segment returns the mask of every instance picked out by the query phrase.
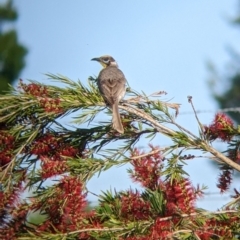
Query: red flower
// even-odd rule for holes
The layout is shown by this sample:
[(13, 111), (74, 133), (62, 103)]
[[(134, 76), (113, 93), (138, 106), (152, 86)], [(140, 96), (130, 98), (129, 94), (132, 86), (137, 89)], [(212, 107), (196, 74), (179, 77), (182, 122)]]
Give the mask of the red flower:
[(60, 105), (60, 98), (57, 97), (53, 98), (49, 93), (47, 87), (39, 84), (33, 83), (28, 84), (24, 84), (22, 80), (20, 80), (19, 87), (21, 89), (26, 93), (31, 95), (35, 97), (39, 100), (40, 106), (47, 112), (52, 112), (57, 114), (63, 112), (63, 110)]
[[(155, 153), (144, 156), (140, 156), (145, 154), (144, 153), (144, 152), (140, 153), (140, 151), (136, 149), (132, 152), (132, 157), (134, 157), (134, 158), (131, 163), (133, 165), (134, 171), (130, 170), (131, 177), (133, 181), (138, 182), (144, 187), (146, 187), (153, 190), (159, 185), (160, 181), (160, 171), (162, 167), (162, 163), (163, 159), (160, 153), (160, 151), (156, 151)], [(151, 146), (152, 150), (156, 150), (158, 149)], [(138, 156), (139, 156), (139, 158), (135, 158)]]
[(201, 230), (197, 230), (196, 233), (200, 238), (201, 239), (206, 240), (210, 239), (215, 236), (222, 237), (221, 239), (232, 239), (234, 235), (231, 229), (232, 229), (232, 223), (239, 221), (239, 217), (230, 217), (229, 215), (229, 220), (226, 213), (225, 219), (218, 219), (212, 218), (206, 221), (202, 229)]
[(143, 200), (140, 195), (138, 191), (135, 192), (129, 191), (121, 197), (121, 216), (127, 219), (128, 220), (144, 220), (149, 218), (150, 216), (150, 203)]
[(195, 209), (196, 195), (191, 183), (188, 179), (183, 179), (178, 181), (174, 179), (171, 184), (171, 180), (166, 183), (166, 189), (165, 191), (167, 203), (166, 204), (166, 216), (170, 216), (177, 213), (191, 213), (195, 211)]
[(173, 223), (171, 221), (167, 220), (162, 221), (162, 219), (161, 218), (157, 218), (154, 224), (151, 229), (151, 237), (148, 239), (160, 240), (171, 239), (166, 237), (169, 237), (169, 234), (171, 234), (173, 226)]
[(67, 163), (66, 157), (76, 157), (81, 154), (80, 153), (79, 149), (75, 147), (64, 141), (64, 135), (59, 135), (61, 134), (56, 135), (56, 136), (51, 133), (47, 133), (35, 140), (32, 145), (30, 151), (30, 153), (38, 156), (38, 157), (41, 161), (41, 166), (42, 168), (41, 175), (44, 179), (47, 178), (67, 172), (69, 169)]
[(38, 96), (42, 97), (43, 96), (47, 96), (48, 94), (48, 92), (47, 87), (39, 84), (34, 83), (26, 84), (23, 83), (23, 80), (20, 79), (19, 83), (19, 87), (18, 87), (21, 91), (21, 89), (25, 92), (29, 94), (34, 96)]
[(6, 131), (2, 130), (0, 130), (0, 167), (3, 167), (7, 165), (11, 160), (13, 156), (13, 154), (12, 152), (14, 148), (15, 140), (14, 136), (13, 136)]
[(41, 171), (41, 175), (43, 179), (49, 178), (67, 172), (68, 168), (69, 169), (67, 164), (66, 161), (62, 160), (52, 160), (45, 156), (41, 156), (41, 165), (42, 169)]
[(16, 181), (12, 181), (12, 183), (11, 188), (5, 188), (1, 185), (0, 194), (0, 239), (15, 239), (16, 234), (24, 224), (28, 211), (25, 205), (21, 203), (21, 195), (24, 189), (23, 184), (26, 179), (26, 170), (16, 170), (14, 173), (16, 177)]
[(226, 114), (222, 113), (217, 113), (214, 118), (213, 123), (209, 126), (205, 126), (205, 134), (210, 137), (209, 138), (210, 140), (214, 140), (218, 138), (219, 138), (224, 141), (230, 141), (233, 136), (233, 122)]
[(51, 153), (56, 150), (59, 146), (59, 141), (54, 135), (50, 133), (46, 133), (46, 134), (40, 137), (34, 141), (32, 148), (30, 152), (32, 153), (30, 154), (41, 155), (47, 155), (50, 153)]
[(224, 168), (223, 166), (222, 171), (218, 179), (218, 182), (217, 187), (220, 189), (221, 193), (222, 193), (228, 190), (230, 185), (232, 181), (232, 173), (233, 173), (231, 169), (224, 169)]
[(58, 98), (54, 98), (47, 97), (43, 98), (39, 98), (41, 108), (42, 106), (46, 112), (62, 113), (63, 111), (63, 110), (60, 106), (60, 99)]
[[(71, 176), (64, 176), (60, 181), (60, 183), (55, 187), (54, 192), (51, 196), (44, 200), (44, 204), (40, 202), (40, 205), (45, 208), (43, 210), (49, 215), (49, 219), (44, 222), (38, 229), (40, 231), (47, 231), (54, 232), (59, 231), (63, 233), (80, 229), (86, 228), (87, 226), (86, 218), (90, 215), (86, 212), (87, 202), (86, 197), (86, 193), (83, 193), (83, 185), (79, 179), (75, 177)], [(82, 233), (81, 236), (83, 240), (87, 235), (87, 233)], [(39, 207), (39, 203), (34, 203), (37, 209)]]

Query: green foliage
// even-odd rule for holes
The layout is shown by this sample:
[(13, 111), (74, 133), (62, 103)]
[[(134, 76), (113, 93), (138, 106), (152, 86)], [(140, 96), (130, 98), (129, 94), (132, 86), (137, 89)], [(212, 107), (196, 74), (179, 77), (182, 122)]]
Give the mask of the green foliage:
[[(228, 77), (231, 79), (226, 79), (231, 82), (227, 83), (231, 86), (223, 93), (221, 94), (214, 94), (214, 97), (215, 99), (218, 103), (220, 108), (225, 109), (225, 108), (228, 109), (232, 108), (234, 110), (234, 108), (238, 108), (239, 106), (240, 98), (239, 94), (240, 90), (240, 69), (238, 73), (237, 71), (233, 76)], [(238, 110), (236, 109), (235, 111), (229, 111), (229, 113), (228, 113), (235, 121), (239, 123), (240, 121), (240, 115)]]
[(12, 0), (8, 0), (5, 4), (0, 6), (0, 23), (2, 23), (4, 21), (12, 21), (17, 19), (17, 13), (15, 9), (13, 8), (12, 4)]
[[(10, 30), (2, 32), (0, 28), (0, 94), (4, 94), (9, 87), (8, 85), (13, 83), (18, 77), (21, 71), (25, 67), (25, 62), (24, 58), (27, 52), (26, 48), (18, 42), (17, 34), (15, 30)], [(12, 7), (12, 1), (8, 1), (3, 5), (0, 6), (0, 26), (9, 21), (13, 21), (17, 19), (17, 14), (16, 10)]]
[[(227, 66), (221, 74), (219, 70), (216, 70), (213, 64), (209, 64), (210, 79), (209, 83), (211, 93), (213, 97), (216, 101), (220, 108), (225, 110), (228, 114), (230, 116), (238, 123), (240, 123), (240, 116), (239, 103), (240, 99), (239, 95), (240, 89), (240, 70), (239, 66), (240, 56), (236, 50), (232, 49), (227, 49), (231, 59)], [(239, 28), (240, 22), (240, 14), (239, 16), (240, 11), (238, 9), (238, 16), (234, 18), (235, 19), (230, 22)]]
[[(236, 199), (220, 211), (212, 212), (196, 208), (196, 200), (204, 194), (205, 187), (193, 187), (189, 175), (183, 167), (197, 156), (187, 154), (189, 150), (199, 150), (214, 157), (232, 169), (240, 170), (235, 158), (225, 155), (212, 147), (211, 142), (218, 137), (227, 140), (239, 133), (230, 120), (220, 113), (209, 127), (203, 127), (198, 119), (200, 134), (196, 135), (177, 123), (177, 114), (179, 110), (179, 104), (161, 101), (161, 92), (148, 96), (128, 88), (126, 98), (119, 106), (125, 134), (120, 134), (112, 128), (110, 120), (99, 122), (99, 115), (110, 115), (111, 111), (106, 107), (96, 85), (96, 79), (90, 78), (87, 86), (79, 81), (75, 82), (65, 76), (48, 74), (51, 80), (62, 84), (54, 85), (46, 85), (33, 81), (26, 83), (20, 81), (18, 87), (0, 98), (0, 164), (1, 168), (0, 177), (1, 184), (0, 193), (1, 200), (0, 209), (2, 213), (0, 225), (0, 236), (4, 239), (107, 239), (165, 239), (169, 238), (186, 239), (210, 239), (215, 236), (224, 237), (236, 235), (239, 230), (239, 194), (236, 190)], [(123, 164), (129, 164), (133, 167), (127, 171), (133, 181), (141, 185), (142, 190), (127, 189), (120, 192), (108, 190), (98, 195), (99, 205), (90, 209), (86, 196), (91, 193), (87, 188), (87, 183), (93, 177)], [(149, 139), (159, 135), (171, 139), (170, 145), (164, 148), (149, 146), (150, 151), (144, 152), (136, 148), (136, 143), (144, 138)], [(24, 201), (18, 201), (23, 189), (34, 192), (32, 196)], [(238, 142), (230, 141), (229, 150), (236, 150)], [(218, 186), (222, 189), (226, 189), (226, 182), (222, 181)], [(62, 118), (68, 116), (68, 120), (68, 124), (63, 124)], [(49, 185), (47, 180), (56, 177), (54, 182)]]

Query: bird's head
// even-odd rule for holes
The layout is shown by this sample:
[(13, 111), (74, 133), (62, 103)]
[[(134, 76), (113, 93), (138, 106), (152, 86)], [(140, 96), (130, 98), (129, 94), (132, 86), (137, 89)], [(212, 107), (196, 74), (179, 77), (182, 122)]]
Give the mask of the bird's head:
[(109, 66), (114, 66), (118, 67), (117, 63), (114, 58), (108, 55), (106, 55), (96, 58), (91, 59), (91, 60), (96, 61), (98, 61), (103, 67), (104, 68), (108, 67)]

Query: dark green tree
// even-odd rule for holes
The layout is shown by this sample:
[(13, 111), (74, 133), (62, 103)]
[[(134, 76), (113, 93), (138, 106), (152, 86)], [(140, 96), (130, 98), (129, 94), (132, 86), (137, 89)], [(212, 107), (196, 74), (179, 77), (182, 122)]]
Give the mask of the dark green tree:
[[(226, 112), (239, 126), (240, 124), (240, 54), (232, 47), (227, 49), (230, 57), (230, 60), (224, 69), (220, 70), (215, 67), (213, 63), (209, 64), (210, 76), (209, 85), (211, 94), (217, 103), (222, 112)], [(234, 147), (230, 150), (229, 155), (230, 158), (236, 161), (239, 161), (240, 153), (240, 140), (237, 136), (230, 145), (234, 145)], [(221, 171), (219, 179), (220, 181), (224, 178), (226, 179), (229, 177), (226, 177), (229, 171), (232, 171), (228, 166), (220, 164), (216, 162), (212, 161), (211, 164), (216, 168), (220, 166)], [(233, 18), (230, 23), (232, 27), (240, 28), (240, 8), (239, 8), (235, 18)], [(237, 183), (240, 177), (239, 171), (233, 171), (234, 174), (234, 179)], [(240, 1), (238, 1), (239, 5), (240, 6)]]
[(5, 91), (9, 88), (8, 85), (13, 83), (18, 77), (21, 71), (25, 67), (25, 62), (24, 58), (27, 53), (27, 49), (22, 45), (18, 41), (17, 31), (13, 29), (4, 31), (3, 28), (4, 25), (17, 19), (18, 15), (15, 8), (14, 8), (11, 0), (9, 0), (4, 4), (0, 5), (0, 94), (4, 94)]
[[(211, 63), (210, 68), (210, 72), (212, 73), (211, 77), (210, 84), (211, 93), (221, 109), (225, 109), (229, 116), (230, 116), (238, 123), (240, 123), (240, 54), (235, 50), (229, 48), (229, 52), (231, 59), (227, 66), (223, 71), (223, 73), (219, 73)], [(231, 22), (233, 26), (239, 28), (240, 26), (240, 8), (238, 11), (238, 16)], [(239, 3), (240, 6), (240, 0)]]

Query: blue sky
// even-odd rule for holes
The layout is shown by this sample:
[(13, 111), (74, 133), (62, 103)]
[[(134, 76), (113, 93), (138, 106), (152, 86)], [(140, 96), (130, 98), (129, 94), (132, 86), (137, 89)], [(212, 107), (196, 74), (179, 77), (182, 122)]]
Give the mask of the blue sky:
[[(123, 1), (91, 0), (87, 1), (47, 0), (35, 1), (18, 0), (13, 2), (19, 11), (19, 20), (13, 25), (18, 29), (19, 39), (29, 50), (26, 60), (26, 68), (22, 71), (21, 78), (37, 80), (49, 84), (47, 78), (44, 73), (62, 74), (74, 80), (79, 79), (85, 83), (90, 75), (97, 75), (101, 66), (89, 59), (106, 54), (112, 55), (117, 61), (132, 88), (138, 91), (143, 91), (148, 94), (158, 91), (165, 91), (169, 94), (163, 99), (181, 103), (180, 112), (188, 112), (192, 110), (187, 100), (187, 96), (192, 95), (196, 110), (211, 110), (212, 112), (199, 115), (201, 122), (207, 125), (212, 119), (214, 113), (217, 109), (217, 105), (211, 98), (206, 81), (208, 77), (206, 62), (211, 60), (220, 68), (225, 67), (230, 58), (226, 50), (227, 45), (239, 50), (239, 32), (230, 25), (229, 20), (236, 15), (237, 0), (220, 1), (216, 0), (210, 1), (206, 0), (196, 1), (189, 0), (179, 1), (175, 0), (169, 1), (160, 0), (142, 1)], [(124, 167), (104, 174), (89, 183), (89, 189), (94, 192), (110, 188), (119, 190), (128, 188), (131, 183)], [(208, 160), (198, 159), (191, 162), (187, 168), (194, 183), (206, 184), (210, 187), (209, 191), (216, 192), (215, 184), (219, 172), (207, 164)], [(193, 115), (179, 115), (178, 122), (197, 134), (199, 132)], [(223, 204), (218, 195), (214, 202), (211, 197), (200, 202), (199, 206), (210, 209), (219, 207)], [(161, 142), (154, 142), (158, 145), (166, 146), (167, 140), (161, 138)], [(148, 140), (143, 140), (138, 146), (146, 146)], [(96, 200), (92, 195), (89, 200)]]

